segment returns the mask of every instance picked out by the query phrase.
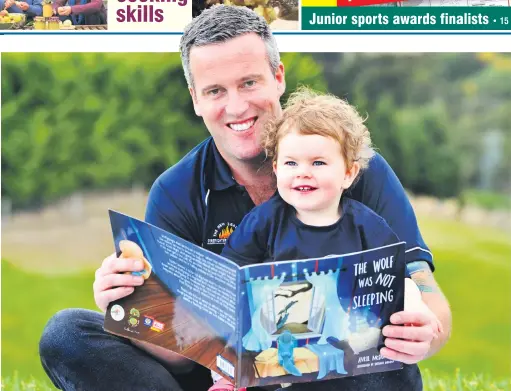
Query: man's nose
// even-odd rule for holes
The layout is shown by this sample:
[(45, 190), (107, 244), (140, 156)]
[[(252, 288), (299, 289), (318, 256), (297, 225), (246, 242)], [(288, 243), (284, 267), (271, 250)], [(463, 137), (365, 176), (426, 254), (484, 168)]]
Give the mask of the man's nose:
[(239, 117), (245, 113), (249, 107), (248, 103), (245, 98), (238, 93), (230, 93), (229, 96), (228, 101), (225, 108), (226, 114), (232, 117)]

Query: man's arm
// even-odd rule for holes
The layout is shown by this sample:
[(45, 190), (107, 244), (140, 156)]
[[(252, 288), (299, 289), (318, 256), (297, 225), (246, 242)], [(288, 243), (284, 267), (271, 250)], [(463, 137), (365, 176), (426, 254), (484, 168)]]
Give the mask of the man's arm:
[(412, 279), (416, 284), (421, 292), (422, 300), (437, 317), (440, 322), (442, 328), (438, 334), (438, 337), (432, 341), (430, 349), (425, 358), (432, 356), (443, 347), (450, 337), (452, 324), (452, 314), (447, 299), (439, 287), (427, 262), (424, 261), (410, 262), (407, 267)]
[(380, 154), (376, 154), (370, 161), (368, 169), (364, 171), (360, 179), (353, 188), (348, 191), (347, 196), (363, 203), (384, 219), (390, 227), (397, 235), (400, 240), (406, 242), (405, 259), (407, 263), (420, 260), (427, 261), (431, 266), (432, 270), (434, 270), (433, 258), (431, 253), (424, 241), (420, 232), (414, 210), (402, 185), (394, 172), (390, 166)]
[(383, 331), (386, 338), (387, 348), (382, 348), (382, 354), (390, 359), (398, 360), (407, 363), (415, 363), (436, 353), (446, 342), (450, 336), (451, 324), (451, 312), (447, 301), (435, 280), (432, 273), (434, 266), (432, 254), (422, 238), (413, 208), (402, 185), (393, 170), (381, 155), (376, 154), (370, 162), (369, 168), (365, 171), (356, 186), (349, 192), (348, 196), (363, 203), (385, 219), (388, 224), (401, 240), (406, 242), (405, 257), (410, 275), (415, 263), (415, 268), (412, 279), (420, 287), (422, 300), (437, 317), (443, 328), (437, 338), (433, 338), (435, 333), (430, 325), (431, 315), (406, 311), (395, 314), (390, 318), (393, 325), (386, 326)]
[[(407, 273), (417, 286), (421, 294), (421, 298), (423, 302), (439, 320), (440, 324), (440, 330), (434, 330), (438, 337), (432, 340), (427, 354), (424, 359), (430, 357), (440, 350), (450, 337), (451, 323), (451, 312), (446, 297), (444, 296), (435, 280), (429, 264), (425, 261), (415, 261), (407, 264), (406, 269)], [(374, 241), (369, 243), (369, 247), (378, 247), (398, 242), (399, 240), (395, 234), (384, 220), (377, 222), (378, 231), (367, 238)], [(409, 312), (413, 312), (413, 309), (408, 309)]]

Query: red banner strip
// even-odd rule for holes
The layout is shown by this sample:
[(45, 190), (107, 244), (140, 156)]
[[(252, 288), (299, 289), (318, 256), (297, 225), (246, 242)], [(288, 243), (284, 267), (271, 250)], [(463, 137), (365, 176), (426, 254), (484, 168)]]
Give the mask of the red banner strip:
[(337, 0), (337, 6), (339, 7), (354, 6), (364, 6), (382, 4), (395, 3), (403, 0)]

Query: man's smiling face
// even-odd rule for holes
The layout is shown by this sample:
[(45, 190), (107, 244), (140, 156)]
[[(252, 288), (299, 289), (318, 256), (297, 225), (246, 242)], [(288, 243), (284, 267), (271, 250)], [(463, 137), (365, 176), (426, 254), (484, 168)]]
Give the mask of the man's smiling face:
[(279, 100), (285, 89), (284, 68), (280, 65), (275, 76), (270, 69), (265, 43), (257, 34), (249, 33), (221, 43), (192, 48), (190, 52), (190, 68), (194, 86), (190, 90), (197, 115), (202, 117), (222, 156), (229, 162), (235, 160), (247, 161), (260, 157), (263, 152), (260, 143), (260, 135), (267, 120), (273, 116), (282, 114)]

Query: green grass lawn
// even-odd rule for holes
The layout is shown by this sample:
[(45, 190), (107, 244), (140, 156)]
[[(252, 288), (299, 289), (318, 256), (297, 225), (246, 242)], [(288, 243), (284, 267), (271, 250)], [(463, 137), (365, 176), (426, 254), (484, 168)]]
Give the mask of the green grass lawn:
[(436, 267), (435, 276), (451, 304), (453, 319), (452, 337), (441, 353), (422, 363), (421, 368), (429, 368), (435, 373), (451, 373), (455, 368), (459, 368), (465, 373), (481, 373), (500, 378), (511, 378), (511, 242), (509, 234), (490, 229), (467, 226), (456, 222), (422, 217), (419, 222), (426, 241), (432, 250)]
[[(448, 375), (433, 375), (429, 369), (425, 369), (423, 373), (424, 391), (511, 391), (511, 380), (506, 380), (494, 381), (491, 377), (482, 375), (466, 375), (457, 370), (455, 373)], [(51, 391), (55, 389), (50, 385), (48, 381), (32, 379), (22, 379), (16, 374), (13, 376), (5, 379), (2, 383), (2, 389), (10, 391)]]
[(477, 190), (473, 189), (464, 192), (464, 198), (467, 204), (474, 205), (488, 210), (505, 209), (511, 209), (511, 197), (503, 194), (487, 191)]
[[(422, 217), (420, 223), (425, 239), (435, 255), (436, 277), (451, 303), (454, 323), (451, 340), (438, 355), (421, 363), (421, 370), (431, 370), (425, 373), (425, 380), (429, 391), (457, 390), (511, 390), (510, 376), (511, 358), (511, 245), (508, 235), (491, 229), (466, 226), (458, 223)], [(63, 308), (78, 307), (95, 309), (92, 293), (93, 271), (76, 275), (52, 277), (29, 273), (16, 269), (6, 261), (2, 261), (2, 364), (3, 390), (42, 389), (49, 384), (38, 359), (38, 341), (45, 324), (52, 314)], [(458, 367), (461, 375), (456, 373)]]
[(12, 376), (16, 370), (20, 379), (28, 379), (31, 375), (36, 379), (45, 379), (45, 374), (41, 366), (38, 356), (38, 342), (45, 324), (53, 314), (62, 309), (70, 307), (79, 307), (95, 309), (95, 305), (92, 293), (93, 272), (78, 275), (51, 277), (23, 272), (15, 268), (7, 262), (2, 261), (2, 315), (1, 319), (2, 337), (2, 378)]

